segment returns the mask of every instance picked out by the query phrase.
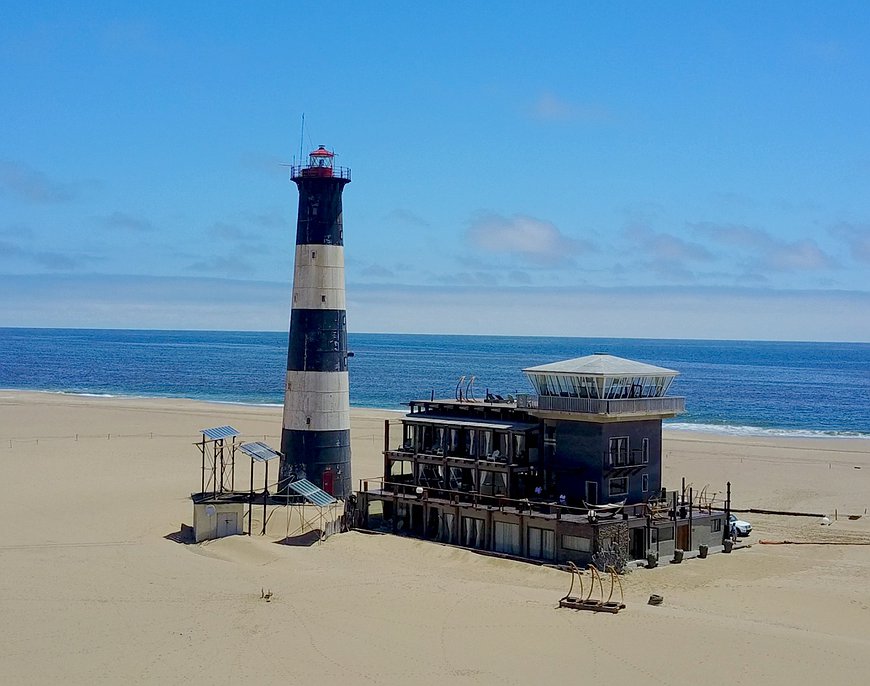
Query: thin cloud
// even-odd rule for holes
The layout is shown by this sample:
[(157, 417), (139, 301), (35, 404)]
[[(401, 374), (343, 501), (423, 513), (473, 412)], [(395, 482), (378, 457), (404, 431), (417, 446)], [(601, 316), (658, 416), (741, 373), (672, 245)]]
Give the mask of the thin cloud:
[(767, 248), (774, 242), (771, 236), (765, 231), (744, 225), (732, 224), (719, 224), (711, 222), (701, 222), (688, 225), (697, 234), (722, 245), (743, 248)]
[(810, 239), (804, 239), (796, 241), (784, 241), (761, 229), (743, 225), (704, 222), (689, 225), (696, 233), (720, 245), (750, 253), (749, 258), (751, 265), (750, 271), (763, 270), (770, 270), (786, 272), (795, 271), (812, 271), (836, 268), (838, 263), (819, 247), (816, 242)]
[(33, 237), (34, 233), (32, 228), (23, 224), (16, 223), (7, 226), (0, 230), (0, 236), (15, 238), (28, 238)]
[(203, 273), (213, 273), (226, 275), (231, 277), (240, 273), (252, 269), (251, 265), (244, 258), (237, 256), (214, 256), (191, 264), (187, 267), (191, 271)]
[(398, 208), (388, 213), (385, 217), (385, 220), (394, 222), (410, 228), (431, 229), (432, 225), (427, 221), (418, 215), (406, 209)]
[(845, 242), (849, 249), (852, 257), (857, 261), (870, 263), (870, 224), (852, 224), (842, 222), (831, 228), (830, 233), (835, 237)]
[(655, 231), (648, 226), (643, 224), (636, 223), (627, 227), (624, 232), (624, 236), (655, 262), (672, 263), (687, 261), (710, 261), (715, 258), (703, 245), (691, 242), (673, 234)]
[(368, 279), (393, 279), (397, 275), (392, 270), (377, 264), (371, 264), (363, 269), (360, 273), (361, 276)]
[(80, 188), (78, 184), (61, 182), (50, 178), (44, 173), (33, 168), (23, 163), (11, 161), (0, 161), (0, 190), (8, 194), (33, 204), (54, 204), (67, 202), (76, 198)]
[(791, 243), (783, 243), (775, 250), (764, 255), (761, 260), (761, 264), (768, 268), (784, 271), (813, 271), (833, 268), (837, 266), (835, 261), (823, 251), (811, 240), (804, 240)]
[(211, 225), (208, 229), (208, 234), (212, 237), (226, 240), (239, 241), (256, 239), (259, 236), (254, 232), (245, 230), (237, 224), (228, 222), (218, 221)]
[(530, 110), (532, 118), (542, 121), (551, 122), (601, 122), (611, 119), (609, 111), (599, 105), (588, 103), (575, 103), (562, 98), (550, 92), (543, 92), (532, 104)]
[(277, 211), (258, 212), (243, 211), (238, 213), (234, 213), (230, 220), (216, 221), (206, 229), (208, 235), (212, 238), (230, 241), (256, 241), (264, 237), (264, 233), (270, 233), (272, 229), (288, 229), (288, 224), (284, 217)]
[(26, 261), (52, 271), (72, 271), (86, 266), (101, 259), (92, 255), (74, 254), (55, 251), (31, 250), (9, 241), (0, 241), (0, 258), (18, 261)]
[(239, 215), (245, 223), (252, 224), (264, 228), (282, 228), (288, 226), (288, 222), (280, 212), (274, 210), (265, 212), (243, 212)]
[(141, 217), (137, 217), (127, 213), (116, 211), (100, 220), (103, 227), (108, 229), (129, 231), (134, 232), (147, 232), (152, 231), (154, 227), (150, 221)]
[(519, 270), (512, 270), (508, 275), (508, 279), (511, 283), (526, 284), (531, 284), (532, 280), (531, 276), (525, 271)]
[(592, 243), (585, 243), (565, 235), (551, 222), (520, 214), (507, 217), (496, 214), (485, 214), (472, 219), (467, 232), (467, 238), (472, 245), (492, 253), (507, 253), (534, 264), (556, 266), (564, 263), (577, 254), (594, 250)]

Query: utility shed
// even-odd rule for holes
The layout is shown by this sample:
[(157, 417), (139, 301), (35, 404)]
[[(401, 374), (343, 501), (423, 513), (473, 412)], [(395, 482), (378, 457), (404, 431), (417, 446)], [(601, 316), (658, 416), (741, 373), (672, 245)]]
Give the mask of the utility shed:
[(194, 502), (194, 513), (193, 522), (195, 542), (243, 534), (243, 522), (245, 514), (245, 501), (236, 501), (236, 497), (225, 501), (211, 497), (208, 502)]

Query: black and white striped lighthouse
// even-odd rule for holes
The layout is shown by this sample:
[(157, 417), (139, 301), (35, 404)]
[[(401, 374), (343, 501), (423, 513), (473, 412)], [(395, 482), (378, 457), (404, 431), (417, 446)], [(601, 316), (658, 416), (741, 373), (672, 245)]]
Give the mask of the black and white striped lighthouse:
[(345, 185), (350, 182), (350, 169), (334, 166), (334, 153), (321, 146), (309, 155), (308, 164), (291, 167), (291, 179), (296, 183), (299, 193), (295, 258), (281, 447), (281, 485), (299, 478), (306, 478), (338, 498), (348, 497), (352, 490), (351, 467), (349, 393), (342, 213), (342, 193)]

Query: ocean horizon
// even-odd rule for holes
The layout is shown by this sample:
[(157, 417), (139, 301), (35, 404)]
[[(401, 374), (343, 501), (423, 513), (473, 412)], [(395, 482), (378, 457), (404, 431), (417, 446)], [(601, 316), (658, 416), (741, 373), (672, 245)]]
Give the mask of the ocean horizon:
[[(532, 392), (521, 369), (600, 351), (680, 371), (669, 394), (686, 397), (687, 413), (664, 423), (668, 429), (748, 436), (834, 437), (870, 438), (870, 343), (685, 340), (462, 335), (349, 333), (351, 406), (401, 411), (408, 400), (453, 396), (460, 377), (475, 377), (473, 389), (479, 399), (488, 391), (503, 395)], [(105, 397), (180, 398), (247, 405), (282, 405), (287, 333), (269, 332), (22, 328), (0, 328), (0, 389), (35, 391)]]

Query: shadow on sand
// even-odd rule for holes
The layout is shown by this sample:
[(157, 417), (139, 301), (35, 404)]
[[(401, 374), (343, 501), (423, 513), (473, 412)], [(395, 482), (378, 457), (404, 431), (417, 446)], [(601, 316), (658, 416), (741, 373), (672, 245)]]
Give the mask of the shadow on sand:
[(172, 532), (164, 536), (164, 539), (177, 543), (186, 545), (195, 543), (194, 528), (185, 524), (181, 524), (180, 529), (177, 531)]
[(313, 530), (297, 536), (292, 536), (276, 541), (277, 544), (301, 547), (308, 547), (313, 545), (319, 541), (321, 537), (321, 532), (318, 530)]

